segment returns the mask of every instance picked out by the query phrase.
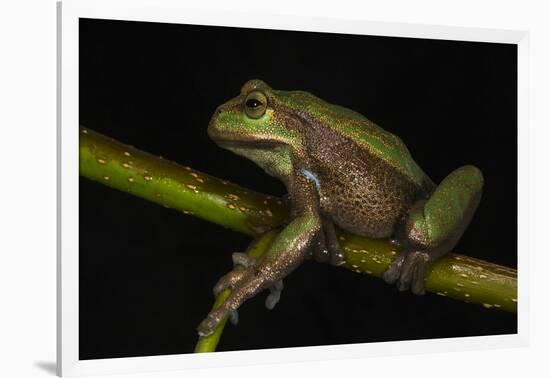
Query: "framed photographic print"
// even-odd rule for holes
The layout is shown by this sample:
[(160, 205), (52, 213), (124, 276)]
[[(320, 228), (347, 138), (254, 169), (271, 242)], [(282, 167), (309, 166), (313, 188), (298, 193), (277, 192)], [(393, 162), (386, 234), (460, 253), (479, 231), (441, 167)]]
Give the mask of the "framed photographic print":
[(58, 371), (63, 375), (135, 372), (246, 364), (252, 357), (257, 363), (513, 346), (525, 344), (526, 301), (517, 288), (525, 262), (521, 177), (527, 173), (521, 145), (526, 136), (525, 107), (526, 33), (277, 16), (191, 10), (172, 2), (100, 3), (73, 1), (59, 4), (60, 71), (59, 106), (61, 228), (58, 262)]

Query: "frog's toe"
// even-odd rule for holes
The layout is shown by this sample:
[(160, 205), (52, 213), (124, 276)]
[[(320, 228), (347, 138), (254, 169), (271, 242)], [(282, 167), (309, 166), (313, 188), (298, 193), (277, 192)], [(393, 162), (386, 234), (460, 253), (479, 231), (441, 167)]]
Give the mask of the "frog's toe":
[(393, 237), (389, 239), (389, 241), (390, 245), (395, 249), (401, 249), (402, 247), (402, 243), (400, 239), (396, 237)]
[(411, 290), (412, 294), (421, 295), (425, 294), (425, 278), (427, 274), (427, 269), (428, 265), (431, 260), (429, 254), (426, 252), (414, 251), (415, 252), (402, 251), (397, 256), (388, 269), (382, 276), (386, 283), (391, 284), (396, 284), (399, 291), (404, 291)]
[(330, 253), (326, 243), (325, 235), (321, 233), (319, 236), (317, 241), (313, 249), (312, 254), (315, 261), (322, 263), (328, 262), (330, 258)]
[(426, 269), (427, 264), (420, 264), (417, 268), (415, 272), (415, 276), (412, 281), (411, 286), (411, 292), (416, 295), (424, 295), (426, 290), (425, 289), (425, 279), (427, 268)]
[(246, 268), (255, 264), (256, 260), (252, 257), (249, 256), (245, 253), (240, 252), (236, 252), (232, 254), (232, 259), (234, 266), (239, 265), (240, 265)]
[(239, 317), (238, 312), (237, 310), (232, 310), (234, 311), (229, 312), (229, 319), (232, 324), (236, 326), (237, 325), (239, 321)]
[(266, 299), (265, 302), (265, 306), (268, 310), (272, 310), (280, 300), (280, 292), (276, 292), (278, 293), (270, 293)]
[(246, 270), (233, 270), (219, 279), (213, 289), (214, 296), (216, 297), (223, 291), (228, 288), (234, 288), (237, 284), (243, 280), (246, 274)]
[(325, 248), (317, 248), (313, 254), (315, 261), (322, 263), (329, 261), (330, 257), (330, 252)]
[(408, 254), (407, 255), (401, 269), (400, 275), (397, 286), (400, 291), (411, 290), (412, 294), (421, 295), (425, 294), (425, 284), (424, 282), (427, 271), (427, 266), (430, 260), (429, 254), (425, 252), (416, 251)]
[(216, 297), (224, 290), (228, 288), (234, 288), (243, 280), (247, 273), (247, 269), (256, 263), (256, 259), (253, 258), (244, 253), (238, 252), (232, 253), (232, 259), (234, 266), (243, 266), (245, 269), (236, 269), (232, 271), (220, 278), (216, 284), (213, 289), (214, 295)]
[(282, 280), (278, 280), (269, 288), (270, 292), (270, 293), (266, 299), (265, 304), (265, 305), (268, 310), (272, 310), (276, 305), (279, 302), (281, 294), (282, 291), (284, 286)]
[(403, 264), (408, 253), (404, 251), (399, 253), (396, 258), (391, 264), (387, 271), (383, 273), (382, 277), (386, 283), (394, 285), (400, 277)]
[(345, 264), (344, 254), (342, 249), (341, 248), (338, 244), (332, 244), (330, 247), (330, 264), (334, 266), (340, 266), (344, 264)]
[(214, 331), (216, 327), (219, 323), (221, 321), (221, 317), (217, 316), (217, 312), (211, 312), (199, 325), (197, 328), (197, 331), (200, 337), (205, 337), (211, 335)]

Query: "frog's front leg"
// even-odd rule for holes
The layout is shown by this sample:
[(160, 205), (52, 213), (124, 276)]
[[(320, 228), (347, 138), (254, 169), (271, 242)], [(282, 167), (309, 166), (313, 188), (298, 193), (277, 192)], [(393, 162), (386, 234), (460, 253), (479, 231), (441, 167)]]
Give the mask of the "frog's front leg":
[[(247, 271), (241, 268), (250, 268), (256, 264), (256, 259), (251, 257), (244, 253), (238, 252), (232, 253), (232, 259), (235, 269), (219, 279), (213, 289), (214, 296), (216, 297), (224, 290), (228, 288), (234, 289), (238, 283), (242, 281), (247, 275)], [(269, 288), (270, 292), (265, 302), (266, 308), (270, 310), (273, 309), (280, 299), (280, 296), (284, 286), (282, 280), (276, 282)], [(230, 313), (230, 319), (232, 324), (236, 325), (238, 322), (238, 314), (236, 310)]]
[(230, 313), (236, 310), (245, 301), (263, 290), (275, 285), (299, 265), (305, 258), (315, 238), (321, 230), (321, 223), (319, 217), (309, 213), (296, 218), (279, 234), (266, 254), (259, 258), (257, 262), (246, 269), (239, 276), (231, 294), (223, 304), (211, 312), (198, 328), (199, 335), (204, 336), (211, 334), (219, 322)]
[[(265, 303), (268, 308), (274, 306), (278, 299), (278, 295), (283, 286), (279, 282), (302, 263), (322, 233), (322, 223), (319, 211), (317, 193), (306, 180), (298, 178), (293, 185), (294, 192), (292, 205), (296, 210), (294, 219), (279, 233), (266, 253), (255, 262), (227, 279), (233, 287), (233, 291), (223, 304), (209, 313), (207, 317), (197, 328), (199, 335), (204, 336), (211, 334), (222, 319), (235, 311), (245, 301), (265, 289), (272, 288), (271, 295)], [(218, 291), (225, 284), (221, 284), (216, 287)]]
[(323, 232), (319, 236), (315, 245), (312, 251), (312, 257), (318, 262), (324, 263), (327, 262), (334, 266), (342, 266), (345, 262), (344, 257), (344, 253), (338, 242), (336, 231), (333, 221), (327, 216), (323, 214), (322, 219), (322, 224)]
[(397, 243), (402, 249), (383, 276), (385, 281), (392, 284), (397, 283), (398, 289), (402, 291), (410, 288), (413, 293), (420, 295), (425, 293), (425, 278), (428, 272), (428, 265), (435, 260), (450, 251), (457, 243), (470, 221), (479, 203), (483, 185), (483, 178), (481, 172), (475, 166), (464, 166), (454, 171), (445, 178), (427, 200), (419, 200), (412, 208), (406, 220), (395, 237)]

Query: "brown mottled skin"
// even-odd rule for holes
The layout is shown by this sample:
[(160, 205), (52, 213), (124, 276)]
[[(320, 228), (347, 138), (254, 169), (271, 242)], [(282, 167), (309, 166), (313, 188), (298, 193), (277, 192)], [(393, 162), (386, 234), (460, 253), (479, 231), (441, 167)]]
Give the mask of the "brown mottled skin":
[(240, 304), (263, 289), (271, 288), (265, 305), (271, 309), (279, 299), (283, 278), (311, 255), (318, 261), (339, 265), (343, 263), (344, 256), (336, 238), (335, 225), (350, 232), (372, 238), (390, 238), (401, 248), (401, 252), (383, 277), (388, 283), (397, 283), (399, 290), (411, 289), (416, 294), (424, 294), (424, 280), (428, 264), (454, 247), (468, 224), (479, 202), (483, 180), (480, 171), (472, 166), (464, 166), (453, 172), (437, 187), (417, 165), (402, 141), (357, 113), (325, 102), (306, 92), (273, 90), (262, 81), (252, 80), (244, 85), (239, 96), (219, 107), (211, 120), (208, 130), (210, 136), (218, 145), (254, 161), (269, 174), (281, 180), (288, 190), (291, 212), (289, 223), (281, 232), (267, 253), (257, 261), (240, 261), (247, 269), (234, 271), (221, 278), (214, 290), (216, 294), (230, 286), (234, 291), (222, 306), (211, 312), (198, 328), (200, 336), (209, 335), (224, 316), (235, 313)]
[[(354, 233), (372, 238), (383, 238), (393, 236), (396, 226), (405, 215), (416, 200), (427, 198), (436, 186), (427, 179), (423, 186), (418, 186), (402, 174), (386, 164), (382, 159), (372, 155), (342, 137), (330, 129), (314, 125), (303, 130), (306, 136), (306, 148), (310, 170), (314, 172), (323, 184), (319, 192), (321, 210), (324, 215), (342, 228)], [(327, 144), (328, 139), (331, 143)]]

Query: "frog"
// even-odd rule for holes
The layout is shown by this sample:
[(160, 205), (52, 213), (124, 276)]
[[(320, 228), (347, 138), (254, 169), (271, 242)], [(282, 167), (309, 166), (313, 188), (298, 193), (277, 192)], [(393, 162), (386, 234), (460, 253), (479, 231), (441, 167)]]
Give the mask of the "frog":
[(218, 146), (250, 160), (284, 184), (290, 209), (289, 218), (264, 255), (255, 260), (242, 253), (233, 253), (234, 269), (220, 279), (213, 288), (215, 295), (230, 287), (232, 292), (221, 305), (211, 311), (196, 329), (201, 337), (209, 336), (226, 316), (234, 323), (238, 321), (237, 310), (244, 302), (264, 290), (271, 291), (264, 304), (271, 310), (280, 299), (283, 279), (308, 259), (339, 266), (345, 263), (345, 254), (338, 241), (337, 229), (373, 239), (388, 239), (397, 252), (394, 259), (381, 277), (388, 283), (396, 286), (399, 291), (408, 291), (421, 296), (426, 292), (425, 280), (431, 265), (454, 248), (468, 226), (479, 204), (484, 183), (482, 172), (473, 165), (465, 165), (457, 168), (436, 185), (414, 160), (403, 141), (354, 110), (327, 102), (306, 91), (273, 89), (262, 80), (256, 79), (244, 83), (238, 96), (219, 106), (208, 124), (207, 133)]

